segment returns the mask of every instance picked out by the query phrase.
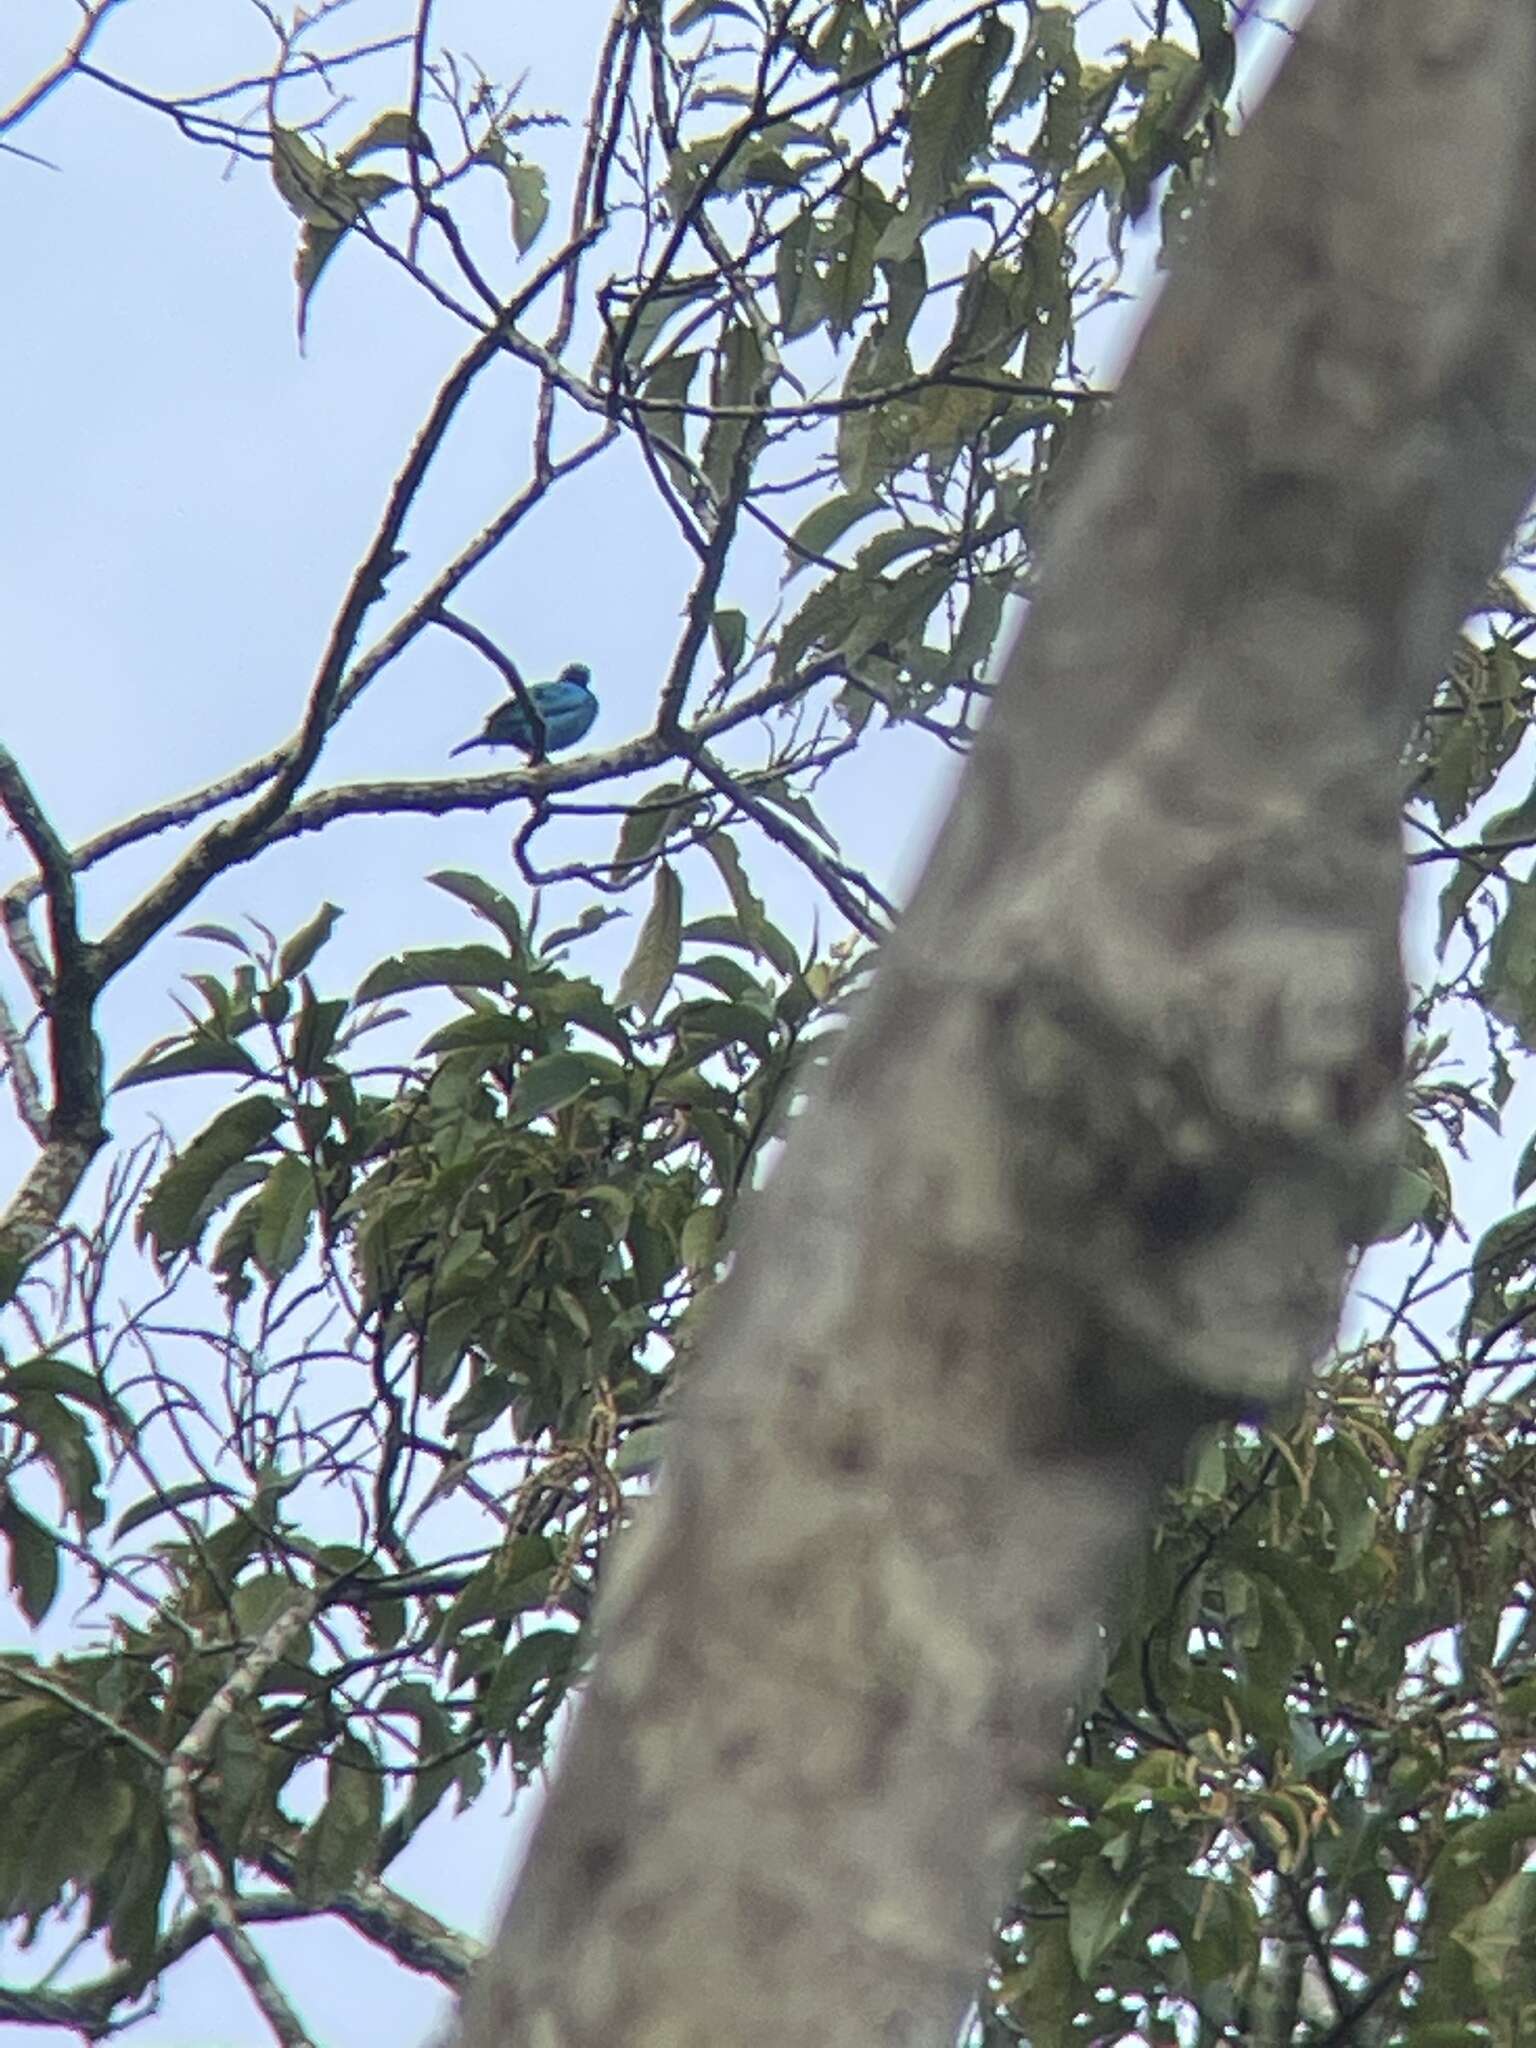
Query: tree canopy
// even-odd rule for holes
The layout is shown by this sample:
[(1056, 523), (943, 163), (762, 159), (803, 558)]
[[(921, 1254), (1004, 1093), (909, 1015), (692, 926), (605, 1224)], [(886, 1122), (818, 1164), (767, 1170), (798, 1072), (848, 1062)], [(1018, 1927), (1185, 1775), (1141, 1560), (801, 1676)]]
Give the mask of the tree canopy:
[[(192, 1947), (216, 1939), (278, 2040), (310, 2038), (261, 1949), (263, 1925), (333, 1915), (406, 1968), (459, 1989), (478, 1946), (395, 1889), (390, 1869), (433, 1817), (542, 1774), (593, 1654), (586, 1630), (613, 1538), (645, 1501), (740, 1222), (899, 919), (890, 857), (855, 861), (829, 822), (873, 741), (896, 728), (938, 760), (970, 751), (1004, 622), (1034, 599), (1041, 537), (1111, 414), (1108, 323), (1154, 247), (1176, 257), (1208, 185), (1222, 184), (1254, 29), (1228, 0), (1185, 0), (1114, 21), (1064, 6), (632, 0), (592, 30), (586, 106), (543, 107), (538, 75), (489, 77), (423, 6), (261, 11), (262, 61), (192, 85), (146, 68), (129, 7), (93, 0), (53, 65), (0, 115), (13, 178), (42, 108), (112, 94), (186, 140), (185, 177), (267, 177), (290, 220), (298, 341), (325, 351), (327, 311), (368, 263), (398, 271), (455, 352), (376, 507), (308, 674), (270, 682), (294, 722), (284, 744), (72, 839), (22, 760), (0, 747), (0, 799), (12, 829), (0, 1026), (17, 1171), (0, 1226), (0, 1534), (18, 1614), (35, 1630), (79, 1608), (69, 1647), (0, 1655), (0, 1916), (24, 1937), (92, 1936), (69, 1970), (0, 1984), (0, 2016), (103, 2038), (141, 2014)], [(1126, 1587), (1044, 1831), (977, 1976), (969, 2042), (1519, 2043), (1536, 2023), (1528, 1849), (1536, 1835), (1528, 1343), (1536, 1243), (1527, 1057), (1534, 1048), (1529, 528), (1474, 609), (1401, 760), (1417, 958), (1400, 1154), (1344, 1338), (1302, 1401), (1210, 1432)], [(481, 664), (488, 693), (524, 701), (526, 654), (479, 618), (487, 570), (603, 464), (675, 590), (678, 630), (597, 744), (553, 759), (449, 763), (411, 780), (331, 779), (338, 739), (423, 646)], [(327, 948), (356, 877), (319, 861), (340, 819), (495, 810), (512, 835), (502, 872), (436, 871), (448, 936), (411, 932), (354, 986), (329, 975)], [(127, 1058), (112, 1038), (114, 990), (181, 929), (207, 951), (155, 1043)], [(496, 403), (527, 432), (495, 506), (455, 498), (455, 463)], [(264, 920), (263, 856), (293, 839), (314, 859), (313, 916), (283, 937)], [(140, 1090), (175, 1110), (185, 1088), (209, 1109), (179, 1142), (119, 1139)], [(244, 869), (251, 916), (198, 922), (204, 892)]]

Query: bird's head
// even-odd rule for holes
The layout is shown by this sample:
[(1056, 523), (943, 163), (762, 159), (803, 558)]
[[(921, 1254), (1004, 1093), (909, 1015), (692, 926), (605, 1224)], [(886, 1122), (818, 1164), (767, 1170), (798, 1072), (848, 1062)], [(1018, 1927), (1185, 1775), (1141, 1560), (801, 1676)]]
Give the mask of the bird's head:
[(570, 663), (562, 670), (558, 679), (561, 683), (568, 683), (591, 691), (591, 671), (588, 665), (581, 663)]

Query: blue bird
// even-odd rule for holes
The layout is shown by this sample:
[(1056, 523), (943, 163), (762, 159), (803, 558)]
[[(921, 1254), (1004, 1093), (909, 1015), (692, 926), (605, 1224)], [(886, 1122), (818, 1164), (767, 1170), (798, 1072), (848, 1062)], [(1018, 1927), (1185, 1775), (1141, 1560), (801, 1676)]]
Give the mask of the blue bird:
[[(596, 719), (598, 704), (591, 687), (589, 667), (575, 662), (564, 669), (557, 681), (534, 684), (528, 693), (544, 725), (543, 748), (546, 755), (572, 746), (586, 734)], [(516, 696), (498, 704), (488, 717), (480, 733), (451, 750), (453, 756), (478, 747), (513, 746), (532, 756), (537, 750), (536, 732)]]

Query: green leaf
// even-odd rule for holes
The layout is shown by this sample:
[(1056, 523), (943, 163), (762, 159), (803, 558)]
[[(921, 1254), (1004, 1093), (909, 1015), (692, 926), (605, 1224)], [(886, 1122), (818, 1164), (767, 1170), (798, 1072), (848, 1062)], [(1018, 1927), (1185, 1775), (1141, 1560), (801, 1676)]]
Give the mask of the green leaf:
[(723, 954), (713, 953), (696, 960), (683, 962), (678, 970), (681, 977), (699, 979), (731, 1001), (763, 1000), (764, 991), (755, 976), (741, 963)]
[(1216, 102), (1224, 101), (1233, 83), (1236, 61), (1236, 44), (1228, 20), (1228, 10), (1223, 0), (1178, 0), (1195, 28), (1199, 53), (1207, 74), (1209, 91)]
[(720, 665), (725, 677), (733, 676), (739, 668), (746, 641), (747, 631), (746, 613), (737, 608), (727, 607), (714, 610), (711, 619), (711, 629)]
[(1371, 1233), (1372, 1242), (1385, 1242), (1426, 1221), (1437, 1210), (1438, 1191), (1428, 1176), (1420, 1170), (1404, 1166), (1394, 1168), (1392, 1182), (1382, 1212)]
[(521, 915), (513, 902), (479, 875), (461, 871), (438, 871), (426, 877), (432, 885), (466, 903), (501, 933), (513, 954), (523, 953), (526, 941)]
[(302, 343), (306, 327), (308, 306), (315, 284), (346, 231), (388, 195), (400, 189), (399, 181), (382, 173), (357, 173), (330, 163), (297, 133), (274, 124), (271, 133), (273, 178), (281, 197), (302, 223), (295, 273), (299, 291), (298, 331)]
[(238, 952), (248, 959), (252, 957), (251, 944), (240, 934), (227, 926), (205, 923), (182, 928), (180, 936), (226, 945)]
[(528, 1025), (514, 1015), (498, 1011), (490, 1014), (475, 1014), (454, 1019), (423, 1042), (421, 1050), (425, 1056), (467, 1050), (491, 1051), (499, 1058), (514, 1059), (529, 1050), (530, 1034)]
[(697, 812), (704, 799), (675, 782), (664, 782), (642, 793), (626, 813), (621, 825), (612, 865), (616, 872), (644, 862), (667, 841), (672, 832), (686, 825)]
[(1006, 600), (1006, 592), (1002, 583), (983, 577), (973, 582), (960, 629), (955, 637), (951, 651), (957, 678), (971, 678), (986, 665), (996, 639)]
[(304, 972), (330, 936), (343, 911), (327, 901), (312, 919), (286, 942), (279, 957), (278, 972), (281, 979), (287, 981)]
[(293, 1035), (292, 1058), (295, 1075), (302, 1080), (313, 1080), (321, 1074), (335, 1044), (337, 1034), (349, 1008), (348, 1001), (338, 998), (316, 1001), (307, 983), (304, 987), (301, 1012)]
[(802, 571), (810, 560), (822, 559), (848, 529), (877, 509), (879, 502), (873, 495), (865, 493), (842, 493), (822, 502), (812, 510), (793, 532), (789, 549), (790, 565), (785, 578), (786, 583)]
[[(781, 778), (761, 785), (760, 793), (765, 801), (786, 812), (819, 838), (833, 853), (838, 851), (838, 842), (806, 796), (790, 788)], [(775, 961), (786, 974), (795, 971), (793, 967), (786, 966), (774, 955)], [(790, 947), (790, 957), (797, 961), (798, 957)]]
[(588, 905), (573, 924), (555, 928), (541, 940), (540, 953), (546, 959), (552, 959), (567, 945), (598, 930), (608, 923), (629, 916), (630, 912), (620, 905)]
[(640, 932), (635, 950), (622, 976), (616, 1001), (620, 1007), (635, 1007), (644, 1023), (653, 1018), (677, 968), (681, 944), (682, 884), (675, 871), (663, 861), (656, 870), (651, 906)]
[(1079, 68), (1075, 47), (1075, 21), (1072, 11), (1064, 7), (1052, 6), (1033, 8), (1025, 29), (1025, 43), (1020, 59), (998, 102), (993, 118), (998, 128), (1041, 99), (1050, 80), (1065, 71), (1075, 76)]
[(593, 1080), (592, 1062), (588, 1056), (563, 1050), (535, 1060), (518, 1075), (513, 1097), (512, 1110), (514, 1122), (525, 1124), (567, 1105), (585, 1092)]
[(512, 977), (513, 964), (506, 954), (486, 945), (470, 944), (455, 948), (428, 948), (408, 951), (379, 963), (364, 979), (355, 993), (358, 1004), (410, 989), (436, 986), (502, 989)]
[(512, 235), (519, 254), (525, 254), (542, 230), (549, 213), (548, 183), (544, 170), (528, 162), (509, 162), (503, 171), (511, 205)]
[(131, 1426), (127, 1415), (94, 1375), (61, 1359), (46, 1355), (39, 1355), (11, 1366), (0, 1360), (0, 1394), (18, 1394), (36, 1391), (50, 1393), (89, 1408), (122, 1430)]
[(910, 255), (926, 228), (948, 209), (960, 192), (969, 166), (991, 144), (992, 126), (989, 102), (990, 87), (1013, 47), (1013, 33), (996, 14), (989, 14), (973, 33), (937, 58), (912, 107), (909, 119), (909, 173), (904, 205), (888, 222), (875, 247), (876, 256), (900, 261)]
[(670, 23), (670, 32), (678, 37), (707, 20), (720, 16), (732, 16), (754, 24), (754, 18), (748, 9), (734, 0), (687, 0), (687, 4), (680, 8)]
[(543, 228), (550, 210), (546, 173), (509, 148), (503, 134), (493, 130), (483, 141), (476, 153), (477, 160), (493, 165), (501, 174), (510, 199), (512, 236), (519, 254), (525, 253)]
[(688, 416), (685, 411), (695, 374), (702, 359), (702, 351), (682, 351), (665, 357), (645, 374), (643, 389), (646, 404), (640, 415), (656, 444), (657, 451), (675, 486), (691, 501), (697, 490), (697, 479), (691, 463), (682, 459), (689, 455)]
[(95, 1529), (106, 1518), (99, 1492), (101, 1472), (82, 1417), (51, 1393), (35, 1390), (15, 1396), (13, 1421), (36, 1441), (57, 1482), (68, 1509), (83, 1530)]
[(169, 1847), (156, 1805), (141, 1796), (136, 1819), (124, 1828), (111, 1862), (93, 1890), (93, 1926), (104, 1925), (112, 1956), (147, 1977), (159, 1934), (160, 1908), (170, 1870)]
[(481, 1704), (486, 1727), (502, 1733), (513, 1730), (531, 1703), (532, 1695), (541, 1684), (556, 1696), (565, 1690), (565, 1682), (575, 1660), (577, 1637), (568, 1629), (545, 1628), (522, 1636), (499, 1662)]
[(24, 1615), (34, 1628), (42, 1622), (56, 1598), (59, 1583), (58, 1540), (18, 1504), (9, 1494), (0, 1494), (0, 1533), (6, 1540), (9, 1556), (9, 1584)]
[(808, 211), (798, 216), (780, 236), (775, 253), (775, 287), (779, 312), (778, 327), (786, 340), (792, 340), (812, 331), (826, 316), (826, 303), (822, 279), (811, 254), (819, 236), (816, 218)]
[(310, 1222), (316, 1208), (315, 1175), (310, 1163), (303, 1156), (284, 1155), (268, 1175), (255, 1202), (254, 1257), (268, 1280), (276, 1280), (288, 1274), (298, 1262), (308, 1241)]
[[(766, 917), (763, 903), (750, 886), (734, 840), (725, 831), (715, 831), (705, 839), (704, 844), (726, 884), (742, 931), (760, 956), (769, 959), (782, 973), (793, 974), (798, 966), (798, 957), (792, 944)], [(771, 801), (779, 801), (775, 794), (766, 790), (764, 794)]]
[(330, 1900), (370, 1866), (377, 1847), (382, 1817), (383, 1777), (375, 1758), (354, 1736), (343, 1735), (328, 1764), (326, 1805), (301, 1839), (295, 1858), (294, 1887), (302, 1899), (317, 1905)]
[(1536, 881), (1511, 881), (1508, 902), (1489, 947), (1482, 983), (1482, 996), (1492, 1014), (1512, 1026), (1527, 1049), (1536, 1049)]
[[(909, 460), (926, 393), (913, 394), (840, 414), (837, 429), (837, 458), (839, 475), (847, 493), (864, 497)], [(904, 339), (893, 340), (887, 328), (879, 323), (857, 348), (844, 381), (843, 397), (851, 398), (906, 383), (913, 376), (913, 364)]]
[(1452, 1931), (1453, 1937), (1471, 1956), (1479, 1986), (1488, 1997), (1496, 1997), (1508, 1978), (1515, 1959), (1529, 1955), (1532, 1933), (1536, 1926), (1536, 1871), (1520, 1870), (1504, 1882), (1490, 1899), (1464, 1916)]
[(231, 1500), (235, 1497), (230, 1489), (218, 1481), (195, 1480), (160, 1489), (132, 1505), (119, 1516), (114, 1526), (114, 1539), (119, 1540), (163, 1513), (175, 1513), (185, 1507), (215, 1499)]
[(775, 680), (792, 675), (815, 648), (836, 646), (844, 635), (857, 629), (866, 602), (867, 578), (858, 569), (837, 571), (812, 590), (781, 631), (773, 662)]
[(877, 67), (882, 55), (882, 47), (862, 0), (837, 0), (815, 41), (808, 61), (818, 70), (835, 70), (844, 81)]
[(719, 1256), (718, 1243), (721, 1211), (716, 1207), (698, 1208), (688, 1218), (681, 1233), (680, 1251), (683, 1262), (693, 1273), (700, 1274), (711, 1272)]
[(321, 153), (313, 149), (300, 134), (274, 125), (272, 132), (272, 176), (279, 193), (292, 212), (304, 223), (338, 225), (331, 207), (330, 194), (337, 174)]
[(212, 1212), (234, 1190), (226, 1179), (232, 1168), (245, 1164), (251, 1154), (264, 1147), (285, 1119), (282, 1104), (267, 1095), (250, 1095), (224, 1108), (164, 1171), (140, 1209), (136, 1229), (138, 1243), (152, 1242), (156, 1259), (160, 1264), (195, 1246)]
[(243, 1046), (225, 1039), (215, 1038), (198, 1030), (186, 1038), (160, 1042), (146, 1051), (117, 1078), (113, 1088), (117, 1091), (153, 1080), (185, 1075), (230, 1072), (253, 1077), (261, 1072), (258, 1062)]
[(684, 1042), (690, 1060), (696, 1062), (732, 1043), (745, 1043), (762, 1059), (768, 1058), (773, 1050), (774, 1036), (770, 1022), (756, 1006), (700, 999), (688, 1001), (670, 1015), (668, 1021)]
[(1490, 851), (1499, 851), (1514, 847), (1527, 846), (1536, 838), (1536, 787), (1516, 804), (1492, 814), (1485, 823), (1480, 838), (1480, 845)]
[(1095, 1978), (1097, 1964), (1116, 1940), (1126, 1913), (1141, 1882), (1139, 1876), (1128, 1883), (1101, 1857), (1094, 1857), (1074, 1881), (1068, 1899), (1068, 1934), (1072, 1959), (1081, 1978), (1090, 1982)]
[(885, 193), (864, 172), (856, 171), (850, 178), (832, 222), (829, 256), (820, 296), (834, 341), (846, 335), (868, 302), (873, 290), (877, 247), (896, 209)]
[[(299, 291), (297, 329), (301, 350), (306, 339), (309, 302), (316, 284), (347, 230), (343, 228), (308, 224), (301, 231), (294, 272)], [(378, 188), (372, 196), (377, 200), (396, 188), (394, 181), (376, 174), (367, 181)]]
[(1464, 1315), (1463, 1334), (1493, 1325), (1507, 1310), (1509, 1289), (1519, 1281), (1528, 1282), (1536, 1262), (1536, 1207), (1529, 1206), (1495, 1222), (1482, 1234), (1471, 1259), (1472, 1295)]
[(442, 1642), (451, 1642), (474, 1622), (485, 1619), (504, 1619), (545, 1603), (555, 1565), (555, 1552), (548, 1535), (532, 1531), (508, 1541), (460, 1593), (439, 1629)]
[(337, 165), (346, 169), (367, 155), (394, 148), (415, 152), (428, 160), (434, 160), (434, 152), (429, 137), (419, 123), (414, 121), (407, 110), (398, 109), (382, 112), (350, 143), (337, 153)]
[[(716, 353), (711, 383), (711, 403), (718, 406), (745, 406), (758, 402), (764, 369), (763, 348), (754, 329), (740, 322), (728, 326)], [(737, 460), (752, 422), (743, 418), (711, 419), (704, 438), (701, 465), (720, 502), (728, 501), (734, 491)]]

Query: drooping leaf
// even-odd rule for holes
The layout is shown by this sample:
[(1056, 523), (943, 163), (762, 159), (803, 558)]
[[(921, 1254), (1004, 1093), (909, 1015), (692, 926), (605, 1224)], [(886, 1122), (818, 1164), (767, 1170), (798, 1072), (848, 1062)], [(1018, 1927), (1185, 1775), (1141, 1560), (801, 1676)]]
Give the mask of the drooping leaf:
[(290, 1273), (304, 1252), (317, 1202), (314, 1170), (306, 1158), (290, 1154), (282, 1157), (267, 1176), (255, 1203), (254, 1255), (261, 1270), (270, 1281)]
[(56, 1599), (60, 1578), (57, 1539), (8, 1493), (0, 1490), (0, 1535), (5, 1538), (9, 1560), (8, 1583), (24, 1616), (35, 1628), (42, 1622)]
[(313, 1080), (320, 1076), (331, 1056), (339, 1030), (348, 1012), (349, 1003), (343, 998), (316, 1000), (307, 981), (303, 985), (301, 1009), (292, 1037), (292, 1060), (294, 1072), (300, 1080)]
[(372, 1754), (355, 1736), (343, 1735), (332, 1754), (327, 1775), (327, 1795), (323, 1809), (301, 1838), (295, 1859), (294, 1886), (301, 1898), (318, 1905), (332, 1898), (369, 1867), (377, 1845), (382, 1817), (383, 1775)]
[(316, 283), (345, 233), (386, 197), (400, 189), (399, 181), (381, 172), (357, 173), (330, 162), (297, 132), (274, 125), (271, 132), (273, 178), (281, 197), (302, 223), (294, 276), (299, 288), (298, 329), (301, 345), (305, 335), (309, 302)]
[(747, 638), (747, 619), (744, 611), (734, 607), (716, 608), (711, 617), (711, 630), (722, 671), (728, 677), (734, 675), (739, 667)]
[(820, 298), (833, 340), (844, 338), (868, 303), (874, 286), (876, 254), (883, 233), (895, 211), (892, 202), (872, 178), (857, 170), (846, 184), (829, 235)]
[(1482, 983), (1483, 998), (1492, 1013), (1515, 1029), (1527, 1049), (1536, 1049), (1536, 881), (1510, 882), (1508, 901), (1489, 948)]
[(137, 1223), (138, 1242), (152, 1244), (155, 1256), (162, 1265), (178, 1254), (194, 1247), (215, 1207), (236, 1189), (230, 1173), (251, 1163), (251, 1155), (265, 1148), (285, 1118), (282, 1104), (271, 1096), (253, 1094), (228, 1105), (164, 1170), (142, 1206)]
[[(719, 407), (750, 408), (759, 397), (764, 368), (763, 346), (755, 330), (742, 321), (728, 325), (715, 358), (711, 382), (711, 404)], [(734, 411), (730, 416), (711, 419), (705, 435), (700, 463), (719, 500), (726, 500), (732, 491), (737, 459), (753, 421)]]
[(618, 1004), (635, 1008), (646, 1023), (655, 1015), (677, 968), (681, 944), (682, 883), (675, 870), (663, 861), (656, 870), (651, 906), (619, 985)]
[(508, 163), (504, 171), (511, 207), (513, 241), (520, 254), (525, 254), (541, 231), (549, 214), (549, 198), (546, 174), (540, 167), (526, 162)]
[(621, 824), (612, 864), (617, 873), (646, 862), (659, 849), (664, 848), (671, 835), (688, 824), (705, 800), (700, 793), (687, 791), (682, 784), (669, 781), (655, 786), (641, 794), (627, 810)]
[(691, 499), (697, 489), (693, 467), (681, 458), (689, 454), (688, 416), (685, 409), (703, 351), (680, 351), (666, 356), (645, 374), (643, 390), (646, 405), (642, 415), (657, 447), (658, 454), (677, 488)]

